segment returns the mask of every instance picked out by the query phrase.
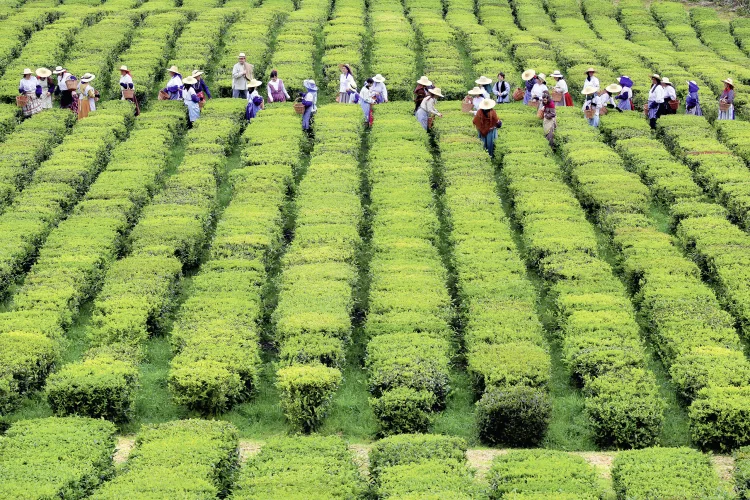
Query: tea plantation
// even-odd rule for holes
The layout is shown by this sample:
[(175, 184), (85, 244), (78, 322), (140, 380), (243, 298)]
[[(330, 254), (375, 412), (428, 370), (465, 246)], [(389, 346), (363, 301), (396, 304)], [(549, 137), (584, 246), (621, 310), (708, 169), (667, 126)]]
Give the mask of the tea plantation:
[[(750, 499), (750, 95), (750, 19), (739, 9), (654, 0), (13, 0), (0, 0), (0, 499), (205, 499)], [(523, 86), (522, 71), (563, 72), (575, 105), (558, 108), (552, 145), (534, 108), (515, 102), (494, 107), (502, 123), (490, 158), (461, 102), (480, 75), (504, 73), (513, 90)], [(15, 102), (23, 69), (59, 66), (78, 76), (91, 72), (100, 98), (90, 116), (81, 119), (59, 104), (26, 118)], [(587, 68), (594, 67), (603, 88), (626, 74), (634, 83), (634, 111), (605, 113), (593, 128), (581, 112)], [(359, 105), (338, 103), (340, 64), (348, 64), (360, 89), (368, 76), (384, 75), (389, 101), (375, 106), (370, 127)], [(182, 100), (158, 100), (174, 65), (186, 76), (199, 69), (212, 93), (192, 127)], [(294, 102), (312, 78), (318, 87), (317, 111), (307, 132), (292, 102), (268, 102), (266, 84), (275, 68)], [(254, 119), (245, 119), (247, 99), (231, 97), (237, 54), (245, 53), (266, 103)], [(654, 131), (642, 113), (655, 73), (672, 80), (681, 109), (659, 118)], [(434, 125), (427, 132), (414, 117), (413, 88), (423, 74), (443, 91)], [(725, 79), (733, 80), (735, 120), (717, 120)], [(689, 80), (699, 85), (703, 117), (684, 114)], [(121, 97), (120, 66), (132, 73), (139, 109)]]

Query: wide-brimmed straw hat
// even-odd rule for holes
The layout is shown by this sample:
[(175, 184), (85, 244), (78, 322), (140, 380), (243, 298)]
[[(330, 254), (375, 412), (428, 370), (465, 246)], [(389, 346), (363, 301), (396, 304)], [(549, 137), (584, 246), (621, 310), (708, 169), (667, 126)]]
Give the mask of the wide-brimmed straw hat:
[(473, 95), (477, 96), (479, 95), (483, 95), (482, 89), (479, 88), (479, 87), (475, 87), (468, 91), (469, 96), (470, 95)]
[(254, 78), (249, 81), (248, 80), (247, 86), (252, 88), (256, 88), (260, 86), (262, 83), (263, 82), (258, 80)]
[(489, 78), (483, 75), (476, 80), (474, 81), (479, 85), (487, 85), (492, 83), (492, 80)]
[(30, 68), (25, 68), (23, 71), (22, 75), (32, 74), (32, 72)]
[(53, 72), (54, 75), (60, 74), (66, 70), (61, 66), (57, 66)]
[(732, 87), (734, 87), (734, 83), (732, 78), (728, 78), (724, 80), (722, 80), (722, 82), (731, 86)]
[(623, 88), (619, 85), (614, 83), (609, 85), (604, 89), (609, 93), (619, 93), (622, 89)]
[(239, 53), (238, 58), (238, 59), (241, 58), (246, 58), (246, 57), (245, 53)]
[(377, 74), (372, 78), (374, 82), (380, 83), (384, 83), (386, 80), (381, 74)]
[(671, 81), (666, 77), (664, 77), (661, 79), (661, 83), (664, 84), (672, 85)]
[(582, 91), (581, 93), (584, 95), (588, 95), (593, 94), (597, 92), (597, 90), (595, 87), (591, 86), (586, 86)]
[(186, 77), (182, 80), (183, 85), (184, 84), (188, 84), (192, 85), (197, 83), (197, 81), (194, 77), (190, 76)]
[(545, 83), (546, 83), (546, 75), (543, 73), (541, 73), (537, 75), (537, 79)]
[(478, 109), (483, 110), (489, 110), (495, 107), (496, 106), (496, 102), (494, 100), (490, 99), (483, 99), (481, 103), (478, 105)]
[(593, 67), (589, 67), (585, 72), (585, 74), (591, 73), (592, 72), (596, 73), (596, 71)]
[(534, 77), (536, 73), (534, 69), (528, 69), (522, 73), (522, 80), (526, 81), (530, 80)]
[(128, 66), (122, 65), (119, 69), (119, 71), (129, 71), (127, 67)]
[(432, 83), (425, 75), (421, 76), (419, 80), (417, 80), (417, 84), (423, 85), (424, 86), (428, 86), (432, 85)]
[(167, 70), (168, 72), (179, 73), (179, 69), (174, 65), (173, 65)]
[(191, 75), (193, 77), (197, 79), (198, 77), (203, 75), (205, 73), (202, 71), (198, 70), (194, 70)]
[(85, 74), (81, 76), (81, 82), (83, 83), (87, 83), (94, 80), (96, 76), (90, 73), (85, 73)]
[(560, 70), (556, 70), (550, 75), (549, 75), (550, 77), (557, 78), (563, 78), (563, 75), (558, 71)]
[(444, 97), (442, 93), (441, 94), (441, 89), (437, 87), (431, 89), (429, 89), (428, 92), (436, 96), (440, 97)]
[(656, 74), (652, 74), (651, 78), (654, 79), (661, 81), (661, 77), (660, 75), (655, 73)]
[(351, 68), (350, 68), (349, 64), (343, 63), (341, 63), (338, 65), (339, 69), (346, 68), (347, 70), (347, 71), (351, 72)]
[(52, 71), (47, 68), (43, 67), (36, 69), (36, 76), (43, 78), (46, 78), (51, 76), (52, 75)]

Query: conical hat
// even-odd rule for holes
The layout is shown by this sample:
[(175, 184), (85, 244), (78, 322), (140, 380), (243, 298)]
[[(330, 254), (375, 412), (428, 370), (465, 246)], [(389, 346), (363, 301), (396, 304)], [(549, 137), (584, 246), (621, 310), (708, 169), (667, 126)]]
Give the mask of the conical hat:
[(487, 85), (492, 83), (492, 81), (491, 79), (483, 75), (474, 82), (478, 84), (479, 85)]
[(474, 95), (476, 96), (483, 95), (483, 94), (482, 90), (478, 87), (475, 87), (468, 91), (469, 96), (470, 95)]
[(479, 104), (478, 109), (483, 110), (489, 110), (495, 107), (496, 106), (496, 102), (494, 100), (490, 99), (483, 99), (481, 103)]
[(522, 73), (522, 80), (526, 81), (530, 80), (535, 76), (536, 72), (532, 69), (528, 69)]

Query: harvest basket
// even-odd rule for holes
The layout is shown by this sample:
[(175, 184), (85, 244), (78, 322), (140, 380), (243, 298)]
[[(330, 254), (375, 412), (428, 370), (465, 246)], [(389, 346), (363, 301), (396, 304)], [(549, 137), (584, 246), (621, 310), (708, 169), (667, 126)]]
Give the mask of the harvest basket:
[(78, 81), (76, 80), (67, 80), (66, 82), (66, 86), (67, 90), (76, 90), (78, 87)]
[(550, 95), (553, 102), (562, 102), (563, 98), (563, 93), (561, 92), (556, 91), (552, 91)]
[(158, 96), (158, 100), (169, 100), (169, 94), (166, 92), (162, 90), (160, 90)]
[(135, 93), (134, 89), (124, 89), (123, 92), (123, 97), (126, 99), (134, 99), (135, 97)]
[(680, 103), (680, 101), (678, 100), (670, 100), (669, 102), (668, 100), (668, 104), (670, 108), (670, 109), (675, 110), (675, 111), (679, 109)]
[(541, 119), (544, 117), (544, 108), (540, 108), (537, 112), (537, 116), (540, 120)]
[(603, 116), (607, 114), (609, 110), (605, 107), (602, 107), (600, 110), (600, 116)]
[(724, 112), (729, 111), (731, 104), (723, 100), (720, 100), (719, 103), (719, 110)]
[(23, 107), (27, 105), (29, 97), (25, 95), (20, 95), (16, 96), (16, 105), (19, 107)]
[(643, 113), (646, 115), (648, 115), (649, 110), (648, 103), (645, 103), (643, 106)]
[(295, 101), (293, 106), (296, 113), (300, 115), (304, 114), (305, 108), (304, 103), (303, 105), (301, 101), (297, 100), (298, 101)]
[(473, 105), (471, 100), (467, 98), (462, 101), (461, 108), (462, 112), (466, 113), (470, 113), (472, 111)]
[(587, 119), (592, 119), (596, 116), (596, 112), (595, 108), (589, 108), (584, 111), (584, 114)]
[(523, 89), (519, 88), (518, 88), (513, 92), (512, 96), (515, 101), (519, 101), (523, 99), (525, 93)]
[(527, 105), (531, 107), (538, 108), (539, 104), (539, 100), (536, 99), (532, 99), (527, 102)]

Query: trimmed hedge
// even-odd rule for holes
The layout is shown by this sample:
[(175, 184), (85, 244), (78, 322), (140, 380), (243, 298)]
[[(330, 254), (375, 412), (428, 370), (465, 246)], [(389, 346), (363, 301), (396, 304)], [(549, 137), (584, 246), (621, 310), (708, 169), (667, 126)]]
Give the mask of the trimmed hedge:
[(239, 500), (260, 498), (271, 499), (298, 499), (323, 498), (338, 499), (361, 498), (366, 494), (367, 489), (359, 470), (353, 461), (351, 453), (342, 439), (335, 436), (298, 436), (290, 438), (276, 438), (263, 445), (260, 452), (245, 464), (239, 474), (233, 490), (231, 498)]
[(479, 489), (472, 479), (472, 475), (465, 459), (466, 443), (460, 438), (444, 436), (417, 434), (403, 434), (389, 437), (377, 442), (370, 451), (370, 466), (371, 476), (379, 498), (444, 498), (467, 499), (481, 497)]
[(105, 421), (74, 417), (64, 418), (31, 419), (14, 423), (0, 441), (0, 495), (4, 498), (63, 498), (78, 499), (86, 497), (95, 488), (114, 474), (112, 458), (115, 448), (115, 425)]
[(58, 19), (60, 15), (60, 11), (41, 8), (42, 9), (19, 9), (15, 14), (3, 19), (3, 31), (4, 35), (0, 44), (0, 68), (4, 71), (7, 66), (21, 53), (24, 46), (32, 35), (39, 30), (43, 29), (45, 25)]
[[(299, 414), (323, 415), (341, 377), (338, 366), (314, 366), (321, 361), (339, 365), (344, 357), (344, 346), (350, 341), (354, 289), (358, 274), (354, 259), (361, 242), (358, 230), (363, 213), (359, 196), (360, 176), (357, 159), (360, 142), (361, 111), (357, 106), (322, 106), (315, 121), (315, 142), (306, 174), (298, 186), (295, 201), (295, 220), (294, 239), (282, 260), (278, 304), (272, 316), (275, 328), (276, 341), (282, 352), (282, 367), (278, 372), (283, 404), (288, 418), (298, 430), (312, 431), (322, 420), (316, 416), (303, 417)], [(308, 369), (294, 369), (297, 365), (311, 363)], [(309, 348), (317, 355), (310, 356)]]
[(389, 99), (393, 101), (398, 100), (411, 99), (418, 77), (417, 73), (415, 48), (416, 42), (416, 35), (409, 21), (405, 16), (402, 3), (398, 0), (380, 0), (370, 4), (370, 21), (372, 32), (371, 67), (376, 69), (387, 78), (387, 84)]
[(135, 447), (123, 468), (114, 479), (106, 483), (89, 498), (97, 500), (130, 498), (134, 499), (187, 497), (192, 498), (213, 498), (228, 491), (238, 467), (238, 433), (235, 427), (227, 422), (190, 419), (143, 427), (136, 437)]
[(364, 81), (372, 75), (365, 75), (362, 57), (364, 52), (366, 27), (365, 25), (366, 13), (364, 0), (340, 0), (335, 2), (330, 19), (324, 28), (324, 50), (322, 58), (323, 70), (327, 83), (327, 89), (330, 95), (338, 95), (340, 81), (338, 65), (343, 62), (349, 64), (358, 85), (358, 90), (364, 85)]
[(612, 468), (612, 478), (618, 498), (679, 498), (683, 499), (700, 498), (722, 498), (719, 480), (708, 456), (688, 448), (652, 448), (641, 450), (627, 451), (619, 453), (614, 460)]
[(747, 499), (750, 495), (750, 447), (745, 446), (738, 449), (733, 453), (734, 465), (733, 475), (736, 490), (739, 494), (740, 498)]
[(558, 498), (574, 498), (592, 500), (603, 498), (596, 471), (584, 458), (555, 450), (517, 450), (495, 457), (487, 474), (489, 486), (489, 495), (490, 499), (512, 498), (513, 493), (519, 494), (521, 498), (551, 497)]
[(425, 431), (429, 422), (428, 402), (436, 410), (444, 407), (448, 384), (452, 334), (449, 324), (451, 313), (450, 299), (446, 285), (446, 274), (436, 246), (439, 226), (430, 185), (432, 165), (426, 135), (411, 114), (411, 103), (392, 103), (377, 110), (379, 125), (372, 130), (368, 164), (372, 186), (371, 196), (373, 257), (370, 264), (371, 282), (368, 314), (365, 329), (371, 339), (367, 348), (366, 367), (370, 375), (371, 403), (380, 417), (381, 432)]
[[(536, 292), (526, 275), (527, 271), (514, 242), (512, 232), (494, 188), (493, 166), (487, 154), (475, 139), (474, 129), (467, 127), (465, 115), (452, 109), (446, 111), (436, 125), (446, 187), (443, 199), (449, 218), (458, 291), (464, 311), (464, 337), (467, 348), (468, 370), (473, 380), (477, 398), (483, 397), (477, 405), (480, 437), (489, 442), (537, 442), (543, 438), (549, 416), (548, 385), (551, 371), (550, 358), (540, 322), (536, 314)], [(528, 401), (531, 407), (526, 407), (523, 401)]]

